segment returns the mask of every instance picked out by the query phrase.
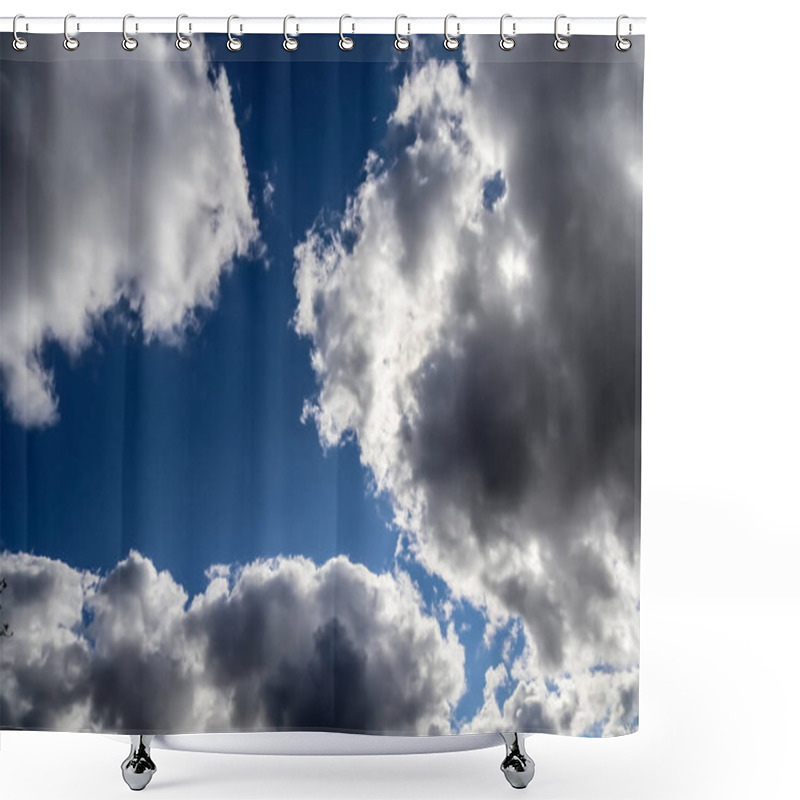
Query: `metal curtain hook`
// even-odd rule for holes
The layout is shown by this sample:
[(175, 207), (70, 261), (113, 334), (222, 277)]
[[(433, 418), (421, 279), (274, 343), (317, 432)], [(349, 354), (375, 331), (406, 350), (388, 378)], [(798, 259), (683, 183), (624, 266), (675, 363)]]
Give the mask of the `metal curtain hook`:
[[(458, 49), (460, 42), (457, 38), (451, 37), (448, 32), (448, 23), (450, 19), (457, 18), (457, 14), (449, 14), (445, 17), (444, 24), (444, 42), (443, 42), (445, 49), (452, 51)], [(457, 34), (460, 33), (460, 23), (457, 23)]]
[[(232, 52), (238, 52), (242, 47), (242, 39), (232, 36), (231, 29), (231, 21), (240, 18), (236, 15), (232, 15), (228, 17), (227, 28), (227, 32), (228, 40), (226, 44), (228, 50)], [(240, 33), (241, 31), (241, 25), (240, 27)]]
[[(407, 19), (406, 15), (402, 14), (395, 17), (395, 39), (394, 46), (399, 51), (403, 51), (408, 49), (410, 45), (410, 41), (408, 38), (400, 36), (399, 31), (399, 23), (400, 19)], [(408, 33), (410, 33), (410, 23), (407, 23)]]
[[(514, 38), (505, 34), (504, 31), (504, 23), (506, 19), (512, 18), (512, 14), (503, 14), (500, 20), (500, 40), (499, 44), (500, 48), (506, 51), (513, 49), (516, 43)], [(516, 34), (516, 24), (512, 23), (512, 32)]]
[[(568, 39), (561, 36), (558, 29), (559, 27), (559, 20), (568, 18), (564, 14), (560, 14), (555, 17), (554, 28), (554, 36), (555, 34), (554, 46), (556, 50), (563, 51), (569, 47), (570, 43)], [(567, 24), (567, 33), (569, 36), (571, 26), (569, 22)]]
[[(345, 19), (353, 19), (349, 14), (345, 14), (340, 17), (339, 24), (339, 36), (340, 34), (339, 45), (340, 49), (348, 51), (354, 47), (354, 40), (350, 37), (343, 36), (343, 23)], [(353, 23), (352, 26), (353, 31), (355, 30), (355, 26)]]
[[(192, 44), (191, 39), (182, 35), (180, 31), (180, 23), (182, 19), (188, 18), (188, 14), (179, 14), (176, 19), (176, 48), (182, 51), (188, 50)], [(191, 24), (190, 26), (190, 32), (191, 30)]]
[[(617, 40), (615, 43), (615, 47), (621, 52), (625, 52), (631, 49), (632, 45), (631, 40), (621, 36), (620, 29), (621, 28), (620, 24), (623, 19), (629, 19), (628, 15), (621, 15), (617, 18), (616, 27), (616, 34)], [(632, 25), (629, 24), (629, 35), (632, 30)]]
[(19, 14), (14, 17), (12, 26), (13, 38), (12, 45), (15, 50), (20, 52), (26, 50), (29, 44), (27, 39), (20, 37), (17, 31), (17, 23), (19, 19), (24, 19), (25, 15)]
[(127, 14), (123, 17), (122, 28), (122, 37), (123, 35), (121, 46), (127, 51), (134, 51), (138, 46), (138, 39), (131, 37), (127, 34), (127, 21), (135, 16), (131, 14)]
[[(69, 35), (68, 28), (69, 20), (75, 18), (76, 14), (66, 14), (64, 21), (64, 40), (63, 45), (66, 50), (73, 51), (79, 47), (79, 40), (76, 38)], [(77, 26), (77, 30), (79, 30), (79, 23)]]
[(289, 36), (287, 30), (288, 21), (292, 19), (297, 19), (291, 15), (287, 15), (284, 19), (283, 31), (284, 35), (283, 48), (287, 51), (293, 51), (297, 49), (299, 43), (297, 39)]

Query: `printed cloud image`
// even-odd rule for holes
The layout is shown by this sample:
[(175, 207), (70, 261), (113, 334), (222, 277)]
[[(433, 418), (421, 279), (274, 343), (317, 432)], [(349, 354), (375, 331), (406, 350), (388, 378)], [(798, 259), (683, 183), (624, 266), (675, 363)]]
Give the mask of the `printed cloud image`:
[(309, 37), (291, 54), (271, 35), (247, 42), (247, 60), (225, 50), (226, 36), (194, 36), (191, 50), (180, 53), (172, 37), (152, 35), (131, 55), (109, 34), (96, 59), (51, 50), (37, 62), (0, 59), (0, 405), (0, 624), (14, 634), (0, 637), (0, 728), (157, 733), (305, 730), (422, 736), (513, 731), (596, 737), (631, 733), (639, 726), (639, 470), (641, 325), (641, 60), (587, 59), (531, 40), (504, 54), (495, 36), (467, 35), (458, 51), (445, 51), (438, 36), (416, 36), (409, 54), (394, 50), (392, 37), (364, 37), (351, 52), (338, 50), (336, 37)]

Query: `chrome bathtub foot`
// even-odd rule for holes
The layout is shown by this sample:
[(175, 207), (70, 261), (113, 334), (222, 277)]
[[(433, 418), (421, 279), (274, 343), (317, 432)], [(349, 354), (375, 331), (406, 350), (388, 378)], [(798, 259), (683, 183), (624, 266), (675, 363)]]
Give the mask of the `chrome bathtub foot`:
[(123, 778), (128, 786), (135, 791), (140, 791), (148, 785), (157, 768), (150, 755), (150, 745), (154, 735), (131, 735), (131, 748), (129, 756), (123, 761), (121, 767)]
[(523, 737), (517, 733), (500, 733), (506, 746), (506, 756), (500, 767), (508, 782), (513, 788), (522, 789), (526, 787), (534, 777), (535, 767), (533, 760), (525, 751)]

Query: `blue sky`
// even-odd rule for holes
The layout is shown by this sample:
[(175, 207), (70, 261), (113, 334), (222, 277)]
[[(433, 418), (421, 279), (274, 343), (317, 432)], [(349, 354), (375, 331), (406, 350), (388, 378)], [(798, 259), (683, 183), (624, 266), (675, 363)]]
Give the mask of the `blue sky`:
[[(23, 620), (44, 602), (28, 585), (42, 571), (52, 574), (48, 608), (63, 608), (53, 633), (75, 625), (76, 647), (87, 659), (103, 638), (123, 664), (109, 672), (122, 681), (116, 694), (90, 670), (91, 724), (106, 729), (141, 717), (122, 680), (128, 643), (115, 637), (133, 626), (126, 593), (134, 592), (154, 642), (161, 634), (152, 620), (181, 617), (182, 634), (165, 633), (157, 666), (141, 653), (142, 670), (186, 661), (185, 647), (207, 654), (207, 675), (162, 674), (161, 726), (268, 725), (280, 718), (323, 725), (282, 676), (327, 665), (331, 685), (318, 687), (321, 709), (339, 692), (367, 703), (355, 717), (334, 714), (337, 726), (424, 731), (518, 728), (598, 736), (628, 732), (638, 724), (638, 217), (639, 189), (618, 160), (640, 150), (641, 65), (586, 39), (590, 55), (557, 54), (543, 36), (500, 56), (494, 38), (476, 37), (452, 53), (435, 37), (416, 37), (412, 56), (398, 56), (389, 37), (359, 37), (354, 52), (341, 53), (334, 35), (303, 38), (297, 54), (283, 52), (279, 37), (247, 37), (242, 53), (228, 54), (224, 37), (208, 37), (209, 70), (154, 37), (126, 62), (108, 36), (108, 81), (88, 60), (66, 59), (57, 48), (34, 68), (13, 57), (2, 61), (2, 78), (26, 90), (3, 95), (3, 226), (15, 231), (4, 260), (4, 400), (0, 414), (0, 551), (29, 555), (4, 565), (10, 587), (4, 601)], [(37, 704), (0, 698), (0, 711), (23, 727), (53, 727), (60, 711)], [(247, 616), (245, 585), (257, 574), (261, 639), (229, 643)], [(71, 105), (46, 103), (55, 74), (89, 103), (78, 122), (60, 117)], [(299, 650), (276, 648), (273, 608), (294, 608)], [(287, 659), (242, 677), (243, 654), (261, 645)], [(45, 698), (58, 689), (19, 652), (8, 674), (23, 669)], [(398, 702), (367, 701), (395, 668)], [(218, 603), (217, 564), (232, 565), (223, 612)], [(251, 567), (256, 560), (300, 554), (315, 568), (278, 559), (271, 567)], [(251, 681), (260, 681), (263, 717), (250, 716)], [(415, 582), (426, 606), (421, 613), (404, 585), (405, 575)], [(366, 622), (349, 598), (378, 608)], [(211, 701), (199, 708), (195, 694), (209, 680)], [(57, 178), (43, 165), (63, 147)], [(84, 570), (108, 576), (88, 589)], [(84, 229), (94, 215), (102, 218), (89, 242)], [(203, 601), (180, 609), (182, 591)], [(220, 645), (229, 659), (212, 675)], [(334, 562), (340, 554), (369, 572)], [(401, 549), (394, 517), (405, 519)], [(67, 581), (51, 559), (70, 565)], [(497, 629), (486, 646), (487, 618)], [(103, 604), (116, 591), (115, 611)]]
[[(48, 346), (43, 360), (54, 368), (59, 394), (60, 423), (44, 430), (24, 429), (2, 412), (2, 546), (55, 556), (82, 568), (109, 569), (133, 547), (150, 555), (192, 591), (201, 589), (208, 564), (299, 551), (318, 561), (343, 552), (377, 570), (390, 566), (395, 545), (387, 506), (368, 495), (368, 480), (353, 442), (324, 454), (313, 424), (300, 423), (303, 401), (315, 392), (309, 341), (299, 338), (290, 326), (296, 302), (292, 276), (292, 248), (323, 209), (339, 210), (357, 183), (367, 150), (380, 144), (402, 70), (390, 70), (388, 63), (274, 63), (230, 61), (226, 65), (263, 239), (268, 242), (269, 270), (258, 260), (238, 259), (232, 272), (223, 276), (217, 308), (201, 313), (202, 325), (179, 349), (157, 342), (147, 344), (110, 322), (97, 332), (92, 347), (72, 360), (57, 343)], [(263, 204), (262, 193), (267, 179), (274, 188), (270, 205)], [(337, 104), (342, 96), (350, 101), (346, 114)], [(304, 47), (327, 46), (317, 36)]]
[[(240, 258), (222, 280), (217, 307), (201, 313), (201, 327), (188, 335), (180, 348), (130, 335), (107, 315), (88, 350), (71, 359), (57, 342), (47, 345), (42, 360), (53, 369), (59, 397), (60, 422), (43, 430), (16, 425), (4, 406), (1, 426), (0, 547), (58, 558), (76, 567), (106, 573), (133, 548), (147, 555), (185, 587), (190, 596), (205, 589), (208, 565), (246, 563), (256, 558), (301, 553), (319, 563), (341, 553), (377, 572), (392, 568), (397, 540), (388, 499), (374, 495), (369, 471), (360, 464), (357, 444), (352, 439), (324, 452), (313, 422), (301, 422), (302, 403), (316, 392), (308, 339), (299, 337), (290, 325), (297, 301), (293, 281), (293, 247), (321, 213), (335, 216), (358, 185), (367, 151), (383, 148), (387, 121), (407, 68), (385, 60), (369, 61), (387, 41), (359, 40), (359, 52), (367, 61), (290, 61), (278, 64), (227, 58), (225, 62), (263, 240), (268, 243), (268, 269), (259, 258)], [(488, 651), (482, 644), (485, 621), (471, 605), (456, 607), (453, 617), (470, 652), (468, 689), (455, 714), (470, 717), (482, 700), (483, 671), (500, 657), (501, 635)], [(430, 604), (447, 596), (447, 586), (405, 557), (404, 563)], [(303, 49), (325, 51), (336, 43), (321, 35), (303, 43)], [(225, 49), (218, 40), (211, 47), (225, 59)], [(268, 44), (248, 41), (248, 50)]]

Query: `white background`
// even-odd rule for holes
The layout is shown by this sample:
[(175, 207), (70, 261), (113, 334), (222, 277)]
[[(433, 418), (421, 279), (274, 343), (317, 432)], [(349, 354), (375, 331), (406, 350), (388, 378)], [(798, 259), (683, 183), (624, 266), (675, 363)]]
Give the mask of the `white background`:
[[(527, 796), (542, 798), (797, 798), (800, 697), (797, 642), (800, 623), (800, 522), (798, 517), (800, 432), (800, 260), (797, 253), (798, 122), (796, 44), (800, 27), (799, 7), (676, 0), (660, 3), (570, 2), (568, 6), (542, 3), (406, 0), (402, 7), (379, 0), (347, 0), (346, 6), (299, 0), (286, 5), (240, 0), (232, 8), (211, 0), (182, 4), (141, 0), (133, 7), (115, 0), (89, 0), (67, 5), (49, 0), (28, 0), (18, 8), (4, 7), (3, 14), (110, 16), (173, 16), (186, 11), (198, 16), (298, 16), (495, 15), (647, 16), (645, 75), (642, 556), (640, 732), (616, 740), (587, 740), (534, 735), (527, 740), (538, 770)], [(440, 755), (321, 757), (229, 756), (153, 751), (159, 769), (146, 793), (161, 798), (460, 798), (508, 798), (512, 791), (499, 771), (503, 747)], [(128, 746), (99, 735), (4, 732), (0, 744), (0, 790), (4, 799), (130, 797), (118, 771)]]

